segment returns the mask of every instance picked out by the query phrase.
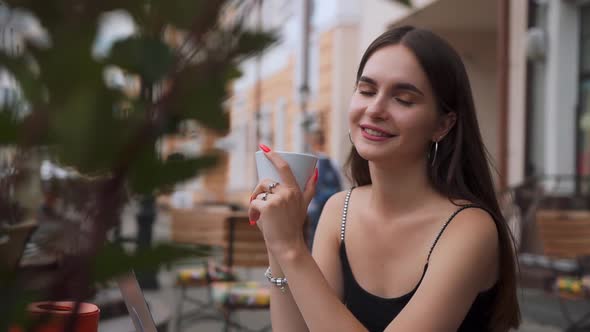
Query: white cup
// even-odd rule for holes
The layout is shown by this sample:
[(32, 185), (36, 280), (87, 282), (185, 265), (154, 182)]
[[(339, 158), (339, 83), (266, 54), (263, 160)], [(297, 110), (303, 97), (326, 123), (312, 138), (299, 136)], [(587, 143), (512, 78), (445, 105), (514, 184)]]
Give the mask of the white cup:
[[(278, 154), (286, 161), (295, 177), (301, 191), (304, 191), (307, 182), (314, 172), (318, 158), (314, 155), (301, 153), (292, 152), (274, 151)], [(276, 169), (270, 160), (265, 156), (263, 151), (257, 151), (255, 155), (258, 177), (258, 181), (265, 179), (270, 179), (279, 183), (283, 182), (278, 171)]]

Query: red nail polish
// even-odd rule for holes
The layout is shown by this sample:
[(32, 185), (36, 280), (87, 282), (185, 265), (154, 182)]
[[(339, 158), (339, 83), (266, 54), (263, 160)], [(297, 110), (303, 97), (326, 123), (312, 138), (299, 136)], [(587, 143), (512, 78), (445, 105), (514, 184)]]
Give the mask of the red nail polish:
[(314, 183), (318, 183), (317, 182), (319, 176), (319, 172), (317, 167), (315, 170), (314, 181)]
[(256, 225), (256, 221), (252, 220), (249, 220), (249, 224), (252, 226)]
[(270, 152), (272, 150), (269, 147), (263, 144), (259, 144), (260, 149), (261, 149), (266, 153)]

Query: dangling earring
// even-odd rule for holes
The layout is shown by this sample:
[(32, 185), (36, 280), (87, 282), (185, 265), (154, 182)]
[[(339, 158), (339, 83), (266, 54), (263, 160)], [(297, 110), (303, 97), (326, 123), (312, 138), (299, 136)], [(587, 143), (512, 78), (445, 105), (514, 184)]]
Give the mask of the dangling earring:
[(348, 137), (351, 144), (354, 146), (354, 142), (353, 142), (351, 137), (351, 133), (350, 128), (348, 132)]
[(438, 141), (435, 141), (435, 148), (434, 155), (432, 161), (431, 166), (434, 166), (436, 160), (438, 149)]

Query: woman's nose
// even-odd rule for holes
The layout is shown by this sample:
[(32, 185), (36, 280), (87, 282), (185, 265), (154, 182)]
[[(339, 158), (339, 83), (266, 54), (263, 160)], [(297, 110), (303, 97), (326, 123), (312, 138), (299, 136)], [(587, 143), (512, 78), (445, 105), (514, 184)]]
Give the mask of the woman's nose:
[(384, 118), (388, 115), (387, 109), (387, 105), (386, 100), (383, 96), (377, 95), (375, 97), (367, 107), (366, 111), (367, 115), (368, 115), (375, 118)]

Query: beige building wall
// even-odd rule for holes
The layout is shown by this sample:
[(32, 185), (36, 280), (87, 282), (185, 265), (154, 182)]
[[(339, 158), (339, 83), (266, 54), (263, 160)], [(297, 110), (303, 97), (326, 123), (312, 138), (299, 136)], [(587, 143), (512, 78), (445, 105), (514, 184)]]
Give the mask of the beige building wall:
[[(272, 135), (272, 139), (268, 140), (263, 137), (260, 142), (273, 147), (276, 139), (278, 135), (283, 135), (286, 143), (285, 149), (292, 150), (294, 147), (291, 138), (295, 135), (292, 126), (287, 127), (287, 130), (283, 132), (278, 132), (275, 124), (274, 117), (277, 116), (277, 105), (281, 99), (285, 102), (286, 114), (286, 121), (291, 124), (296, 117), (296, 115), (299, 111), (299, 107), (293, 97), (293, 92), (295, 88), (293, 79), (295, 69), (293, 56), (290, 58), (286, 67), (274, 74), (264, 79), (260, 82), (261, 86), (261, 111), (265, 112), (269, 116), (260, 122), (260, 126), (267, 126)], [(255, 91), (255, 87), (248, 90), (249, 102), (249, 112), (256, 112)]]
[[(346, 74), (354, 72), (352, 68), (341, 69), (345, 66), (349, 66), (357, 61), (355, 55), (348, 56), (346, 50), (356, 46), (355, 27), (345, 26), (325, 31), (319, 34), (319, 80), (318, 89), (312, 93), (313, 98), (309, 102), (308, 111), (317, 112), (326, 134), (326, 150), (330, 155), (338, 149), (338, 145), (332, 144), (342, 133), (341, 125), (347, 122), (342, 120), (346, 117), (348, 97), (352, 91), (354, 75)], [(286, 67), (260, 81), (261, 87), (261, 110), (267, 110), (271, 115), (267, 123), (260, 123), (270, 127), (274, 140), (260, 142), (269, 145), (274, 145), (277, 135), (284, 135), (285, 149), (290, 150), (297, 150), (295, 139), (298, 119), (301, 109), (293, 93), (297, 88), (294, 81), (295, 73), (295, 60), (293, 55)], [(286, 132), (277, 132), (275, 117), (277, 106), (282, 100), (285, 104), (287, 116), (286, 121), (289, 125)], [(256, 110), (256, 88), (255, 84), (242, 93), (246, 96), (247, 112), (252, 114), (251, 119), (255, 120), (253, 114)], [(346, 87), (346, 93), (336, 93), (339, 86)]]
[[(332, 110), (330, 121), (332, 127), (330, 133), (330, 155), (338, 165), (344, 165), (349, 153), (351, 146), (348, 136), (348, 114), (350, 99), (352, 95), (354, 87), (356, 73), (360, 57), (354, 50), (358, 50), (359, 40), (359, 30), (357, 25), (347, 25), (336, 28), (333, 33), (334, 46), (330, 55), (333, 62), (333, 71), (331, 77), (333, 83), (332, 106)], [(344, 182), (346, 186), (346, 178)]]
[(386, 30), (391, 23), (399, 21), (420, 10), (438, 1), (445, 1), (443, 0), (412, 0), (413, 7), (410, 8), (390, 0), (363, 0), (360, 13), (359, 42), (357, 52), (359, 59), (364, 50), (368, 47), (372, 40)]
[(465, 65), (471, 85), (475, 103), (480, 129), (484, 143), (492, 158), (492, 165), (498, 168), (500, 149), (498, 135), (500, 131), (499, 125), (498, 104), (496, 54), (496, 33), (493, 31), (435, 31), (449, 42), (459, 53)]
[[(294, 98), (294, 74), (295, 66), (293, 56), (290, 56), (283, 68), (261, 79), (259, 83), (254, 80), (247, 88), (239, 92), (240, 106), (231, 106), (232, 122), (232, 129), (229, 168), (227, 176), (234, 178), (228, 180), (229, 185), (225, 190), (239, 192), (251, 191), (256, 182), (256, 173), (254, 157), (254, 152), (258, 150), (258, 146), (261, 142), (275, 149), (275, 142), (284, 142), (284, 146), (279, 148), (283, 150), (293, 150), (292, 138), (294, 134), (293, 126), (287, 125), (294, 122), (298, 111), (298, 106)], [(283, 113), (282, 128), (277, 128), (279, 107)], [(257, 92), (260, 88), (260, 97), (257, 101)], [(256, 116), (260, 110), (259, 120)], [(263, 61), (260, 66), (265, 66)]]
[(312, 103), (311, 108), (316, 110), (320, 113), (319, 118), (323, 120), (326, 143), (326, 153), (331, 154), (332, 152), (331, 143), (333, 139), (331, 135), (333, 131), (333, 123), (329, 121), (333, 108), (333, 76), (335, 71), (334, 68), (333, 56), (334, 44), (334, 30), (328, 30), (328, 31), (321, 33), (318, 39), (319, 49), (319, 63), (318, 67), (319, 71), (319, 81), (317, 93), (317, 96)]
[[(240, 176), (241, 185), (234, 185), (230, 190), (249, 190), (255, 184), (256, 176), (253, 152), (258, 150), (258, 144), (262, 143), (274, 148), (291, 151), (298, 151), (300, 142), (303, 138), (301, 128), (302, 112), (297, 95), (296, 74), (297, 66), (296, 59), (297, 49), (292, 49), (285, 66), (260, 79), (260, 106), (256, 99), (257, 84), (254, 78), (249, 85), (237, 92), (241, 100), (239, 110), (232, 106), (232, 128), (247, 125), (249, 133), (247, 155), (242, 155), (247, 160), (239, 160), (232, 155), (234, 167), (230, 166), (229, 176)], [(311, 92), (307, 111), (317, 113), (318, 118), (322, 119), (322, 124), (326, 134), (326, 141), (327, 153), (332, 154), (333, 139), (333, 133), (342, 131), (336, 128), (343, 121), (333, 122), (334, 85), (336, 72), (334, 60), (336, 59), (334, 48), (336, 43), (335, 36), (339, 30), (334, 28), (318, 33), (315, 39), (318, 55), (318, 64), (315, 68), (319, 71), (318, 82), (315, 90)], [(255, 113), (260, 110), (262, 114), (258, 123), (259, 141), (255, 141), (257, 121)], [(246, 139), (243, 135), (233, 139), (234, 145), (237, 141)], [(262, 66), (266, 65), (263, 59)]]

